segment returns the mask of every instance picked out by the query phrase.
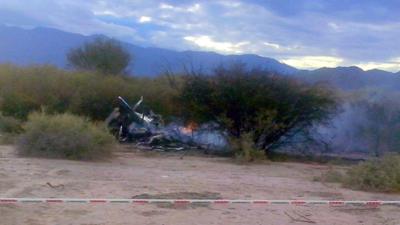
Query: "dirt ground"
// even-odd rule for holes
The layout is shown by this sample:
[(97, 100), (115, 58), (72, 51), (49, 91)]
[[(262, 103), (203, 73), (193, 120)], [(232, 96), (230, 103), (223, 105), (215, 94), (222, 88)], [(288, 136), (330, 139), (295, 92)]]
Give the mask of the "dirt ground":
[[(226, 158), (193, 156), (186, 156), (182, 159), (176, 155), (147, 154), (123, 151), (117, 153), (115, 158), (106, 162), (87, 162), (17, 157), (13, 146), (0, 146), (0, 197), (112, 198), (152, 197), (209, 198), (242, 199), (313, 199), (336, 200), (400, 200), (400, 195), (362, 192), (341, 188), (336, 184), (326, 184), (313, 181), (313, 177), (317, 176), (329, 169), (327, 165), (292, 163), (269, 163), (246, 165), (237, 164)], [(192, 206), (113, 204), (76, 204), (55, 203), (51, 204), (17, 203), (17, 204), (0, 204), (0, 224), (28, 224), (32, 225), (47, 224), (83, 224), (87, 225), (114, 224), (252, 224), (325, 224), (329, 225), (340, 224), (382, 224), (389, 225), (400, 224), (400, 207), (392, 206), (385, 206), (378, 208), (347, 206), (340, 207), (316, 206), (265, 205), (231, 204)]]

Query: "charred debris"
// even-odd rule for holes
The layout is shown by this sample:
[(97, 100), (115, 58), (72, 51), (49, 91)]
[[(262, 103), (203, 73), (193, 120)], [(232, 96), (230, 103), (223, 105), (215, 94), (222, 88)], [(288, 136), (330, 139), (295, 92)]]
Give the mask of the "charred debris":
[(202, 150), (209, 152), (226, 152), (227, 146), (226, 135), (215, 123), (211, 123), (199, 125), (191, 123), (185, 125), (179, 121), (172, 122), (166, 125), (161, 115), (155, 113), (151, 110), (146, 111), (142, 110), (143, 96), (135, 105), (131, 106), (126, 100), (119, 96), (118, 99), (118, 107), (114, 109), (112, 113), (107, 117), (106, 122), (109, 129), (119, 142), (134, 144), (138, 148), (142, 150), (171, 151)]

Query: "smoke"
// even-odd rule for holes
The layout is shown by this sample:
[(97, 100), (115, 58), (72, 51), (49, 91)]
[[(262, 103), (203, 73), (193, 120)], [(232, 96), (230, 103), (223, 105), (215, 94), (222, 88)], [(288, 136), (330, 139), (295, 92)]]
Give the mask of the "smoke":
[(193, 140), (195, 143), (208, 146), (208, 148), (220, 149), (225, 148), (228, 146), (228, 142), (226, 138), (227, 136), (226, 132), (219, 130), (217, 125), (212, 123), (206, 123), (208, 124), (203, 124), (199, 129), (194, 132), (193, 136)]
[(344, 154), (348, 155), (354, 153), (369, 155), (373, 154), (378, 155), (387, 151), (398, 151), (397, 146), (400, 140), (400, 108), (399, 93), (391, 92), (384, 90), (378, 91), (368, 91), (360, 95), (348, 97), (342, 105), (340, 111), (330, 122), (329, 126), (318, 126), (316, 130), (318, 134), (324, 142), (328, 143), (330, 149), (333, 153)]
[(360, 138), (360, 127), (364, 124), (368, 123), (365, 110), (359, 106), (355, 105), (351, 103), (344, 103), (341, 108), (341, 112), (331, 120), (329, 125), (323, 126), (318, 126), (316, 131), (323, 142), (328, 143), (329, 149), (330, 150), (335, 153), (352, 153), (356, 152), (367, 153), (368, 151), (368, 141), (364, 139)]
[(167, 137), (172, 140), (176, 140), (185, 143), (189, 144), (193, 144), (205, 147), (208, 149), (225, 149), (228, 145), (225, 132), (220, 129), (215, 123), (209, 123), (203, 124), (193, 129), (188, 130), (188, 128), (183, 125), (183, 123), (176, 122), (172, 122), (163, 128), (161, 132)]

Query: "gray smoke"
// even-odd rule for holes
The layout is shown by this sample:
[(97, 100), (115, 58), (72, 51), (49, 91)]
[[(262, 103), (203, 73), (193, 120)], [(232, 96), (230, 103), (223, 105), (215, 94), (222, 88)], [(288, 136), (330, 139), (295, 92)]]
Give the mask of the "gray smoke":
[(203, 124), (196, 128), (191, 131), (186, 130), (186, 128), (182, 123), (174, 122), (169, 124), (162, 129), (162, 133), (167, 136), (171, 139), (180, 141), (184, 143), (191, 143), (202, 146), (206, 147), (209, 149), (223, 149), (227, 147), (228, 143), (226, 137), (226, 133), (220, 129), (217, 125), (213, 123), (209, 123)]
[(376, 154), (376, 151), (382, 152), (391, 151), (399, 151), (400, 146), (398, 146), (400, 138), (400, 101), (398, 101), (398, 93), (386, 91), (367, 91), (355, 98), (345, 99), (345, 103), (342, 104), (340, 112), (333, 118), (328, 126), (318, 126), (316, 130), (323, 140), (329, 144), (330, 150), (334, 153), (349, 155), (353, 153), (368, 155)]

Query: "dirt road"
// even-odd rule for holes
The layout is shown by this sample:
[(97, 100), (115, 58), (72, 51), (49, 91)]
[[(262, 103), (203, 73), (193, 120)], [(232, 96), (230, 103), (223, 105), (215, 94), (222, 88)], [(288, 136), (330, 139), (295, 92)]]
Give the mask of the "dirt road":
[[(12, 146), (0, 146), (0, 197), (30, 197), (95, 198), (131, 198), (135, 196), (172, 197), (190, 198), (203, 197), (237, 199), (314, 199), (337, 200), (400, 200), (400, 195), (369, 193), (344, 189), (334, 184), (325, 184), (313, 181), (313, 177), (317, 176), (328, 169), (328, 166), (296, 163), (269, 163), (253, 165), (239, 165), (225, 158), (187, 156), (182, 159), (178, 156), (155, 155), (151, 156), (130, 152), (119, 152), (115, 158), (107, 162), (84, 162), (17, 157)], [(170, 205), (90, 204), (19, 204), (0, 204), (0, 225), (15, 224), (91, 224), (223, 224), (329, 224), (380, 224), (391, 225), (400, 224), (400, 207), (388, 206), (377, 208), (356, 207), (302, 206), (269, 205), (261, 206), (241, 204), (229, 205), (176, 206)]]

